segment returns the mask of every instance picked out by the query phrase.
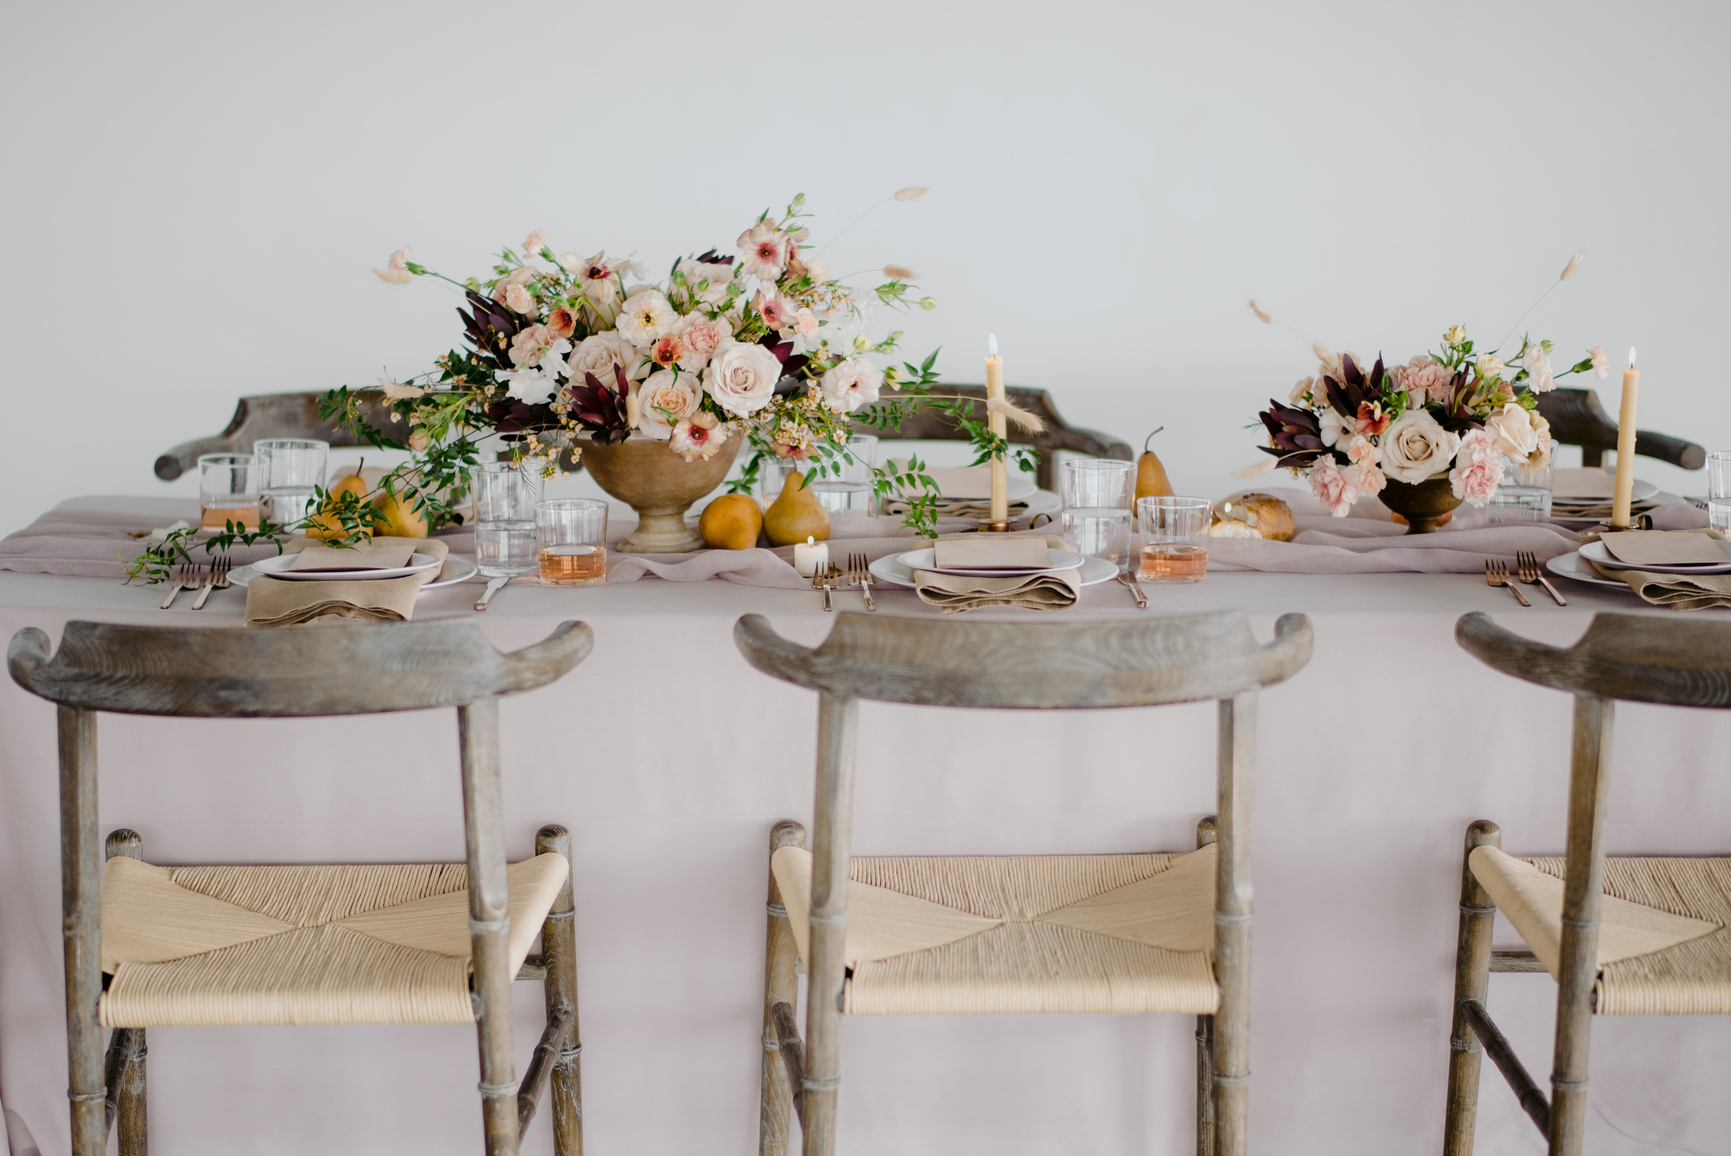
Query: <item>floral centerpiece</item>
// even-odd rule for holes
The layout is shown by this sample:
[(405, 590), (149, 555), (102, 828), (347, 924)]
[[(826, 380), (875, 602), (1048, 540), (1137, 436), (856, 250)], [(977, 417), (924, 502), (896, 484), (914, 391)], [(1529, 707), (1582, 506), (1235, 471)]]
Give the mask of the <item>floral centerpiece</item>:
[[(527, 455), (588, 455), (598, 482), (607, 489), (615, 469), (602, 467), (603, 448), (644, 441), (664, 444), (641, 460), (668, 474), (705, 464), (712, 479), (697, 495), (719, 483), (742, 445), (752, 453), (732, 489), (750, 489), (766, 457), (795, 458), (817, 473), (839, 470), (854, 423), (894, 425), (921, 399), (931, 398), (935, 352), (920, 364), (879, 364), (899, 346), (900, 330), (874, 339), (865, 331), (876, 306), (935, 308), (932, 297), (914, 297), (913, 271), (889, 264), (871, 289), (858, 289), (832, 274), (810, 243), (801, 194), (778, 217), (765, 211), (738, 236), (736, 253), (705, 252), (677, 258), (662, 281), (647, 281), (636, 259), (555, 252), (541, 230), (500, 254), (489, 277), (458, 281), (410, 260), (407, 247), (394, 252), (378, 276), (395, 284), (433, 277), (461, 289), (464, 346), (439, 357), (434, 368), (402, 380), (380, 379), (393, 422), (406, 424), (408, 446), (427, 462), (472, 455), (476, 441), (494, 434)], [(881, 494), (934, 488), (917, 458), (900, 472), (892, 465), (874, 467), (874, 484)], [(325, 396), (328, 413), (341, 415), (357, 433), (385, 445), (384, 432), (364, 421), (360, 396), (344, 388)], [(912, 522), (929, 522), (934, 495), (910, 513)], [(903, 189), (889, 200), (912, 201), (927, 190)]]
[[(1553, 371), (1551, 342), (1524, 336), (1511, 358), (1479, 350), (1460, 324), (1447, 330), (1437, 351), (1388, 367), (1380, 355), (1369, 367), (1354, 353), (1335, 354), (1320, 344), (1308, 343), (1320, 362), (1316, 374), (1298, 380), (1285, 404), (1271, 399), (1269, 409), (1258, 415), (1269, 439), (1260, 449), (1272, 458), (1233, 475), (1248, 478), (1280, 466), (1308, 479), (1311, 489), (1335, 517), (1345, 517), (1358, 497), (1377, 497), (1411, 523), (1411, 533), (1433, 530), (1438, 519), (1463, 501), (1479, 508), (1488, 503), (1509, 469), (1540, 468), (1549, 461), (1552, 445), (1548, 422), (1537, 410), (1537, 396), (1555, 388), (1560, 377), (1592, 370), (1603, 379), (1608, 361), (1601, 346), (1561, 373)], [(1578, 253), (1558, 280), (1569, 280), (1582, 261)], [(1266, 324), (1276, 321), (1254, 300), (1250, 308)]]

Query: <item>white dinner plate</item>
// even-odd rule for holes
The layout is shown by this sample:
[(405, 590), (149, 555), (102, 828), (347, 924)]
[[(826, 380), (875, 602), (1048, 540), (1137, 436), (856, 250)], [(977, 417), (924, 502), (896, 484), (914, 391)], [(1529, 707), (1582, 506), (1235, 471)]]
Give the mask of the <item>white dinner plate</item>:
[(1556, 575), (1582, 582), (1623, 591), (1632, 594), (1632, 589), (1624, 582), (1605, 578), (1592, 569), (1581, 557), (1579, 551), (1575, 551), (1550, 558), (1545, 564), (1545, 568)]
[(1020, 567), (998, 568), (976, 567), (967, 568), (939, 567), (935, 564), (935, 549), (927, 548), (907, 552), (896, 557), (897, 562), (910, 571), (918, 569), (974, 577), (1013, 577), (1080, 568), (1083, 564), (1082, 556), (1069, 550), (1049, 549), (1049, 565), (1042, 567)]
[(296, 571), (291, 569), (299, 554), (285, 554), (267, 558), (252, 564), (252, 571), (287, 580), (302, 581), (350, 581), (381, 580), (413, 575), (442, 564), (435, 555), (414, 553), (406, 567), (354, 570), (318, 570)]
[[(1608, 550), (1602, 541), (1596, 540), (1582, 545), (1578, 552), (1584, 561), (1617, 570), (1639, 570), (1647, 572), (1683, 575), (1702, 575), (1731, 573), (1731, 551), (1723, 563), (1665, 564), (1634, 565), (1616, 559)], [(1723, 551), (1728, 543), (1720, 542), (1719, 546)]]
[[(900, 563), (895, 555), (887, 555), (870, 564), (869, 569), (875, 579), (897, 586), (910, 587), (914, 585), (912, 571)], [(1083, 557), (1079, 575), (1081, 585), (1086, 586), (1113, 580), (1117, 577), (1117, 568), (1112, 562), (1096, 557)]]
[[(479, 572), (476, 564), (465, 559), (452, 557), (447, 560), (450, 572), (448, 576), (440, 576), (420, 587), (420, 592), (453, 585), (470, 580)], [(230, 580), (233, 584), (244, 588), (251, 579), (259, 573), (257, 564), (235, 568), (230, 575)]]
[[(1608, 504), (1613, 500), (1611, 496), (1596, 496), (1571, 494), (1567, 489), (1568, 483), (1566, 479), (1553, 490), (1553, 505), (1599, 505)], [(1632, 499), (1639, 500), (1651, 497), (1658, 492), (1658, 485), (1638, 479), (1634, 479), (1632, 486)]]

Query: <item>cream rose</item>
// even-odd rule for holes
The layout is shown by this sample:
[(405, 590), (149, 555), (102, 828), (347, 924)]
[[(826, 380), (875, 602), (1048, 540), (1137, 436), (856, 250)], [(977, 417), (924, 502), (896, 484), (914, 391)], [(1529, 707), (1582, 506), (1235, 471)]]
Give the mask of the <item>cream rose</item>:
[(1528, 411), (1516, 403), (1508, 403), (1499, 411), (1486, 420), (1485, 427), (1493, 437), (1497, 450), (1513, 459), (1525, 459), (1537, 452), (1539, 445), (1539, 436)]
[(625, 368), (628, 378), (635, 376), (635, 371), (641, 358), (633, 345), (615, 331), (607, 331), (584, 339), (566, 360), (570, 381), (582, 384), (587, 373), (604, 382), (613, 382), (613, 367), (618, 366)]
[(725, 300), (730, 288), (736, 266), (732, 263), (705, 262), (694, 259), (682, 259), (677, 267), (684, 278), (687, 287), (695, 299), (710, 305), (715, 305)]
[(697, 412), (701, 399), (697, 377), (688, 371), (675, 375), (672, 370), (664, 369), (649, 375), (636, 394), (640, 416), (638, 428), (643, 435), (660, 440), (668, 440), (679, 422)]
[(719, 345), (704, 375), (704, 388), (726, 412), (741, 417), (749, 416), (769, 403), (781, 374), (782, 364), (767, 348), (755, 343), (743, 343), (727, 338)]
[(1406, 410), (1382, 436), (1382, 470), (1389, 478), (1410, 484), (1416, 484), (1449, 469), (1460, 443), (1459, 436), (1445, 431), (1426, 409)]

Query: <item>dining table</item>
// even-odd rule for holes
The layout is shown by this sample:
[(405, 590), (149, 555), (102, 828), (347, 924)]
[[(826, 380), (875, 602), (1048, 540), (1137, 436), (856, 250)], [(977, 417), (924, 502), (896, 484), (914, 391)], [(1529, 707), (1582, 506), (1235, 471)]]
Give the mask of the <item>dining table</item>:
[[(1115, 581), (1086, 587), (1068, 610), (981, 609), (972, 620), (1111, 621), (1238, 609), (1263, 640), (1283, 612), (1307, 614), (1316, 638), (1309, 666), (1261, 695), (1257, 725), (1250, 1118), (1253, 1150), (1294, 1156), (1436, 1152), (1441, 1145), (1464, 831), (1477, 818), (1497, 821), (1511, 854), (1557, 854), (1564, 847), (1571, 699), (1491, 671), (1454, 644), (1456, 619), (1476, 610), (1529, 637), (1566, 646), (1600, 613), (1669, 614), (1622, 591), (1558, 579), (1567, 607), (1529, 586), (1530, 609), (1476, 574), (1214, 572), (1192, 585), (1148, 584), (1146, 611)], [(833, 614), (814, 590), (649, 576), (576, 589), (516, 578), (476, 615), (481, 579), (422, 593), (415, 620), (474, 615), (499, 649), (527, 646), (573, 618), (594, 629), (593, 655), (560, 682), (501, 702), (505, 826), (512, 860), (528, 856), (542, 823), (572, 830), (585, 1150), (597, 1156), (742, 1156), (756, 1152), (769, 830), (780, 819), (811, 821), (816, 697), (751, 669), (732, 640), (740, 615), (763, 614), (781, 635), (815, 646), (842, 613), (867, 613), (858, 589), (836, 590)], [(1213, 808), (1215, 713), (1211, 703), (1112, 711), (986, 712), (865, 702), (861, 707), (853, 850), (867, 856), (1187, 851)], [(145, 860), (162, 864), (459, 861), (465, 856), (453, 712), (289, 720), (207, 720), (100, 716), (101, 828), (140, 831)], [(1179, 1016), (1030, 1015), (845, 1018), (838, 1150), (863, 1154), (1173, 1154), (1194, 1152), (1195, 1019)], [(468, 1154), (481, 1146), (473, 1030), (459, 1025), (166, 1028), (149, 1035), (151, 1145), (179, 1156), (332, 1152)], [(0, 1094), (12, 1156), (68, 1154), (55, 707), (5, 679), (0, 700)], [(1726, 1152), (1731, 1129), (1731, 1019), (1601, 1017), (1594, 1026), (1588, 1150), (1601, 1155)], [(1611, 855), (1731, 853), (1731, 719), (1718, 712), (1619, 704), (1606, 847)], [(162, 588), (67, 574), (0, 572), (0, 636), (36, 626), (56, 641), (69, 620), (239, 628), (245, 591), (217, 590), (203, 610), (159, 609)], [(1547, 1074), (1557, 988), (1544, 974), (1493, 976), (1489, 1008), (1542, 1085)], [(1484, 1066), (1477, 1141), (1480, 1154), (1541, 1153), (1545, 1145), (1491, 1065)], [(544, 1017), (539, 986), (516, 986), (518, 1071), (526, 1065)], [(912, 590), (878, 585), (875, 614), (938, 617)], [(548, 1122), (538, 1118), (523, 1139), (524, 1153), (552, 1152)], [(185, 499), (127, 499), (169, 520)], [(1520, 946), (1499, 915), (1495, 946)]]

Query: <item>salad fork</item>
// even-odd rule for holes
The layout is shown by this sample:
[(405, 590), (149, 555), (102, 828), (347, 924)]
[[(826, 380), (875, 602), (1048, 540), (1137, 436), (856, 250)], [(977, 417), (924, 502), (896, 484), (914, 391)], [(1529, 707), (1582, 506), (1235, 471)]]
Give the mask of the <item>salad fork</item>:
[(1542, 574), (1535, 553), (1528, 551), (1518, 551), (1516, 555), (1516, 573), (1522, 583), (1542, 585), (1558, 606), (1567, 606), (1566, 601)]
[(1516, 585), (1509, 580), (1506, 564), (1486, 559), (1485, 564), (1485, 572), (1487, 584), (1493, 586), (1506, 586), (1523, 607), (1531, 607), (1530, 603)]
[(199, 568), (197, 564), (192, 562), (185, 562), (179, 567), (177, 576), (166, 597), (159, 607), (164, 610), (169, 609), (180, 591), (184, 589), (190, 590), (198, 588), (199, 584), (198, 578)]
[(875, 611), (875, 604), (870, 588), (871, 577), (865, 553), (850, 553), (847, 557), (846, 581), (850, 585), (859, 587), (868, 611)]
[(231, 559), (226, 555), (222, 555), (212, 561), (209, 575), (204, 586), (194, 603), (192, 609), (199, 610), (203, 608), (211, 593), (215, 589), (227, 588), (229, 584), (228, 574), (232, 564)]

